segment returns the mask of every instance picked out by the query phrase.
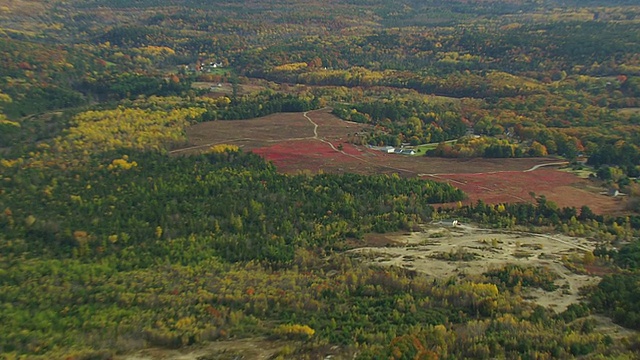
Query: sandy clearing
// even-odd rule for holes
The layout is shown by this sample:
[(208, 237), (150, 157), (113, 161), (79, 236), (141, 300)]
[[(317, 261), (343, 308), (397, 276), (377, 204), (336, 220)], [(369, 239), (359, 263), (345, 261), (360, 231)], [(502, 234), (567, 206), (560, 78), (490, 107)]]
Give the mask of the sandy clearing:
[(617, 324), (613, 323), (612, 319), (602, 315), (592, 315), (588, 318), (595, 320), (597, 325), (596, 329), (600, 332), (607, 334), (614, 338), (618, 339), (633, 336), (638, 334), (639, 332), (635, 330), (625, 328)]
[(220, 341), (211, 342), (203, 346), (191, 347), (173, 350), (158, 348), (148, 348), (129, 355), (116, 356), (114, 360), (188, 360), (211, 359), (241, 359), (264, 360), (273, 358), (287, 343), (280, 341), (270, 341), (266, 339), (244, 339)]
[[(575, 255), (580, 256), (586, 251), (594, 249), (595, 245), (586, 239), (559, 235), (538, 234), (523, 232), (490, 230), (467, 225), (454, 227), (449, 227), (433, 224), (425, 227), (422, 232), (417, 232), (396, 236), (394, 240), (399, 245), (394, 247), (362, 247), (350, 251), (359, 254), (376, 264), (388, 266), (397, 266), (417, 271), (438, 278), (448, 278), (452, 276), (478, 275), (490, 269), (510, 264), (517, 264), (525, 266), (542, 266), (548, 268), (558, 274), (559, 278), (556, 282), (558, 289), (550, 293), (539, 289), (528, 289), (523, 292), (523, 297), (558, 312), (564, 311), (569, 305), (580, 300), (579, 288), (596, 284), (601, 280), (598, 276), (574, 274), (562, 264), (562, 257)], [(469, 261), (447, 261), (434, 258), (437, 254), (463, 252), (475, 254), (476, 259)]]

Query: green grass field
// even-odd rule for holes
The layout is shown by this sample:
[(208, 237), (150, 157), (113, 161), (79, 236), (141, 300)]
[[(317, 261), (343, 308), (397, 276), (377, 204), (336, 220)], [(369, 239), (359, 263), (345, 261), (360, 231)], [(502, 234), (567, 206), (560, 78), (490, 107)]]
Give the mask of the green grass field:
[[(428, 144), (424, 144), (415, 146), (414, 148), (416, 152), (416, 155), (420, 155), (430, 150), (434, 150), (438, 145), (440, 143), (430, 143)], [(454, 144), (458, 141), (456, 140), (450, 140), (448, 141), (443, 142), (449, 144)]]

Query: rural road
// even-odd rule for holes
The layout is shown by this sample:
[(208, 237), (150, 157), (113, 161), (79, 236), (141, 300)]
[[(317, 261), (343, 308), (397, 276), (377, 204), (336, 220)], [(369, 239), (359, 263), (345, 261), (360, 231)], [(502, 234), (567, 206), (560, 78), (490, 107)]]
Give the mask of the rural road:
[[(419, 177), (430, 177), (455, 183), (464, 184), (447, 178), (445, 173), (435, 173), (431, 174), (425, 173), (417, 173), (413, 170), (396, 167), (373, 162), (366, 159), (360, 156), (350, 154), (338, 148), (331, 142), (321, 137), (318, 132), (319, 124), (314, 121), (310, 115), (315, 112), (330, 110), (330, 107), (322, 107), (324, 108), (302, 112), (302, 116), (313, 126), (313, 136), (295, 138), (279, 139), (271, 140), (247, 138), (247, 137), (232, 139), (210, 143), (190, 146), (183, 148), (175, 149), (168, 152), (170, 154), (176, 154), (186, 152), (193, 150), (205, 148), (224, 143), (236, 143), (242, 141), (251, 141), (276, 142), (302, 140), (316, 140), (326, 144), (334, 151), (350, 157), (367, 164), (409, 174), (413, 174)], [(525, 172), (534, 171), (542, 167), (568, 164), (568, 162), (554, 162), (536, 165), (529, 169), (522, 171)], [(494, 172), (484, 172), (479, 174), (485, 174)], [(521, 201), (525, 199), (517, 198)], [(486, 187), (485, 190), (491, 190)]]
[(326, 140), (319, 137), (317, 132), (318, 124), (313, 121), (308, 115), (308, 112), (326, 110), (330, 107), (326, 107), (320, 109), (304, 112), (303, 115), (314, 127), (314, 136), (313, 138), (319, 141), (329, 145), (333, 150), (347, 156), (351, 157), (360, 161), (371, 165), (376, 166), (384, 167), (389, 169), (404, 172), (413, 173), (415, 172), (407, 169), (398, 168), (385, 165), (377, 164), (367, 160), (361, 157), (347, 153), (335, 147), (331, 142)]
[[(313, 131), (314, 133), (314, 137), (312, 138), (318, 139), (318, 135), (317, 131), (318, 127), (318, 124), (313, 121), (308, 115), (309, 111), (305, 111), (303, 114), (303, 115), (314, 127)], [(325, 108), (321, 109), (318, 110), (320, 110), (327, 109)]]
[(522, 171), (525, 172), (529, 172), (534, 171), (541, 167), (550, 166), (555, 166), (566, 165), (570, 163), (567, 161), (562, 161), (564, 162), (559, 162), (547, 163), (536, 165), (529, 169)]
[[(307, 111), (303, 113), (303, 115), (314, 127), (313, 132), (314, 132), (314, 136), (313, 138), (329, 145), (334, 151), (342, 153), (342, 154), (356, 158), (360, 159), (359, 158), (353, 155), (345, 153), (345, 152), (337, 148), (330, 142), (324, 139), (319, 138), (318, 135), (317, 128), (318, 130), (319, 125), (312, 120), (308, 115), (309, 111)], [(319, 109), (315, 110), (311, 110), (314, 111), (318, 111), (330, 109), (327, 107), (324, 108)]]
[[(556, 162), (539, 164), (525, 170), (520, 171), (523, 172), (531, 172), (536, 170), (542, 167), (551, 166), (557, 166), (566, 165), (570, 162), (565, 161), (563, 162)], [(493, 174), (502, 173), (517, 172), (517, 170), (506, 170), (502, 171), (492, 171), (488, 172), (470, 173), (466, 174)], [(443, 173), (435, 173), (433, 174), (423, 173), (418, 174), (419, 177), (428, 176), (436, 177), (440, 176), (453, 175), (455, 174)]]

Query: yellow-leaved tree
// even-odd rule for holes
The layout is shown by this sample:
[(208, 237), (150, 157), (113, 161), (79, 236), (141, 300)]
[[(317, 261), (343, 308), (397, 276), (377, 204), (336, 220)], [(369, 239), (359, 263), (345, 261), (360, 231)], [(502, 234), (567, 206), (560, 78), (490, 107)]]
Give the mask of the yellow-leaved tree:
[(87, 111), (76, 115), (72, 120), (73, 125), (65, 136), (56, 139), (56, 149), (62, 153), (98, 148), (102, 151), (113, 150), (118, 148), (149, 149), (165, 149), (168, 145), (186, 141), (184, 129), (187, 125), (205, 112), (205, 108), (195, 108), (177, 109), (166, 111), (132, 108), (119, 108), (111, 110)]
[(284, 324), (279, 326), (274, 329), (274, 335), (287, 339), (306, 340), (310, 339), (315, 333), (315, 330), (309, 327), (308, 325), (290, 324), (288, 325)]
[(224, 144), (216, 144), (218, 145), (214, 145), (209, 149), (208, 153), (214, 153), (234, 152), (238, 152), (240, 148), (236, 145)]

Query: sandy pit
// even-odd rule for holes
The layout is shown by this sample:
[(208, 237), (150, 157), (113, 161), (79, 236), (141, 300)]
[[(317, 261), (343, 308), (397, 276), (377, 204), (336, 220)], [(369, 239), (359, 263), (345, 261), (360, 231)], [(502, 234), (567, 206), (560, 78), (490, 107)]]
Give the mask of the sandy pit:
[[(447, 227), (440, 224), (427, 225), (421, 232), (394, 235), (394, 245), (382, 247), (367, 246), (350, 250), (379, 265), (397, 266), (417, 271), (436, 278), (463, 277), (467, 275), (479, 275), (493, 268), (498, 268), (508, 264), (518, 264), (524, 266), (543, 266), (558, 274), (559, 278), (555, 282), (559, 289), (550, 292), (539, 289), (524, 289), (522, 294), (524, 298), (559, 312), (564, 311), (567, 306), (580, 300), (579, 289), (585, 286), (596, 285), (600, 280), (599, 276), (576, 274), (563, 265), (562, 257), (582, 256), (585, 251), (593, 251), (595, 244), (586, 239), (559, 235), (538, 234), (525, 232), (491, 230), (468, 225), (460, 225), (453, 227)], [(472, 254), (475, 259), (467, 261), (454, 261), (437, 259), (443, 254), (460, 253)]]

